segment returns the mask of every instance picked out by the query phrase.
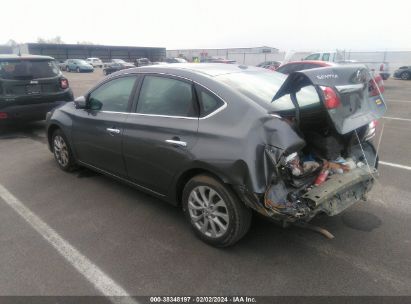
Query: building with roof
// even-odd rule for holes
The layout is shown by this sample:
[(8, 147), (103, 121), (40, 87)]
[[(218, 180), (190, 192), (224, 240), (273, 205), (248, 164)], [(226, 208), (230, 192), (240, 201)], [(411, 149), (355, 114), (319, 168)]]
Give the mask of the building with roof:
[(0, 54), (9, 54), (13, 53), (13, 50), (11, 46), (7, 45), (0, 45)]
[(232, 59), (234, 56), (236, 59), (243, 55), (247, 56), (247, 54), (275, 54), (279, 52), (279, 49), (271, 47), (265, 46), (260, 47), (238, 48), (226, 48), (194, 49), (185, 49), (167, 50), (167, 57), (182, 57), (186, 58), (191, 61), (197, 58), (201, 60), (206, 58), (215, 57), (227, 59)]
[(96, 57), (105, 62), (109, 61), (114, 58), (132, 62), (139, 58), (147, 58), (152, 61), (161, 61), (166, 55), (166, 49), (162, 47), (146, 47), (124, 46), (93, 45), (77, 44), (61, 44), (39, 43), (26, 43), (13, 48), (13, 53), (44, 55), (54, 57), (56, 60), (61, 61), (68, 59), (84, 59), (92, 57)]

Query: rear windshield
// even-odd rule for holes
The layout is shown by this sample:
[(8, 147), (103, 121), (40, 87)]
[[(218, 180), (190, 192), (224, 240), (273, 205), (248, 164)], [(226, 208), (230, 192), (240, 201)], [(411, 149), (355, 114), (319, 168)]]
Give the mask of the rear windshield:
[[(271, 105), (271, 107), (278, 111), (293, 109), (294, 107), (289, 95), (284, 96), (271, 103), (272, 99), (281, 86), (284, 82), (287, 76), (283, 74), (271, 71), (254, 71), (224, 74), (215, 77), (227, 85), (233, 88), (253, 100), (266, 103)], [(296, 94), (300, 107), (307, 106), (319, 102), (319, 97), (314, 87), (313, 86), (309, 86), (302, 89)]]
[(60, 71), (55, 62), (51, 60), (16, 60), (0, 60), (0, 78), (4, 79), (17, 80), (21, 80), (53, 77), (59, 75)]

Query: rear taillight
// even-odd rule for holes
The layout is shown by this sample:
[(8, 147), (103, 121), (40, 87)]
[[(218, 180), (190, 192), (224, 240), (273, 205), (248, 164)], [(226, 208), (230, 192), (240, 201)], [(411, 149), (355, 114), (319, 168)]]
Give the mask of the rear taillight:
[[(384, 83), (382, 77), (378, 75), (379, 76), (374, 77), (374, 79), (371, 79), (369, 83), (369, 96), (377, 96), (384, 92)], [(377, 87), (378, 85), (378, 89)]]
[(321, 87), (324, 94), (324, 103), (326, 108), (329, 109), (333, 109), (338, 108), (341, 104), (340, 100), (338, 96), (334, 90), (330, 87)]
[(60, 87), (63, 89), (67, 89), (69, 87), (69, 83), (67, 79), (63, 78), (61, 78), (60, 81)]
[(364, 138), (366, 141), (371, 139), (375, 136), (376, 132), (376, 128), (378, 124), (378, 121), (376, 120), (374, 120), (369, 123), (369, 124), (366, 132)]
[(8, 113), (4, 112), (0, 112), (0, 120), (7, 119), (8, 117)]

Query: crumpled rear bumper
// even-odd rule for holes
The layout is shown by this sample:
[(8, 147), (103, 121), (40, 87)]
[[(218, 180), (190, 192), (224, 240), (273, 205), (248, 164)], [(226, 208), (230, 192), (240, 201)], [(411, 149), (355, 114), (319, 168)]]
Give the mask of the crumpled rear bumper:
[(355, 203), (360, 200), (365, 200), (367, 192), (369, 192), (373, 185), (373, 179), (377, 176), (378, 172), (376, 169), (372, 169), (370, 174), (368, 167), (364, 166), (363, 168), (357, 168), (345, 174), (336, 174), (331, 176), (326, 182), (319, 186), (312, 189), (301, 197), (302, 199), (306, 201), (312, 211), (311, 213), (307, 215), (309, 219), (313, 217), (319, 212), (323, 212), (330, 216), (337, 215)]
[(378, 177), (378, 172), (375, 168), (371, 168), (371, 175), (367, 166), (354, 169), (349, 172), (342, 174), (335, 174), (330, 176), (328, 180), (319, 186), (314, 187), (306, 193), (300, 196), (299, 200), (305, 208), (300, 209), (293, 215), (287, 213), (283, 213), (282, 209), (269, 208), (264, 204), (265, 200), (264, 196), (249, 192), (243, 187), (237, 188), (240, 197), (245, 204), (265, 216), (271, 219), (284, 224), (299, 221), (303, 221), (307, 222), (320, 213), (324, 213), (330, 216), (337, 215), (360, 200), (366, 200), (367, 193), (371, 190), (374, 183), (374, 178)]

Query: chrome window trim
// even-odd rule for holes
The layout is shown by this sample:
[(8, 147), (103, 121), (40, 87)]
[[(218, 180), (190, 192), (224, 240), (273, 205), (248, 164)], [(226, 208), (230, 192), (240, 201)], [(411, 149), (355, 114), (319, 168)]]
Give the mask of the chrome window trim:
[(196, 117), (178, 116), (167, 115), (155, 114), (137, 113), (131, 113), (131, 112), (128, 114), (135, 116), (141, 116), (158, 117), (169, 118), (184, 119), (193, 120), (197, 120), (200, 118)]
[(203, 117), (190, 117), (180, 116), (166, 115), (154, 114), (138, 113), (126, 112), (133, 115), (147, 116), (160, 117), (172, 118), (183, 119), (199, 119), (201, 120), (206, 119), (213, 116), (223, 110), (228, 106), (227, 102), (219, 95), (212, 90), (202, 84), (199, 83), (191, 79), (181, 76), (168, 73), (160, 72), (132, 72), (130, 73), (125, 73), (121, 75), (124, 75), (141, 74), (145, 76), (154, 74), (155, 75), (159, 75), (170, 76), (183, 79), (187, 81), (189, 81), (198, 85), (202, 87), (216, 96), (221, 100), (223, 101), (223, 105), (222, 105), (215, 110), (209, 114)]
[(123, 112), (111, 111), (101, 110), (103, 111), (96, 110), (99, 111), (101, 113), (117, 114), (130, 114), (130, 112)]

